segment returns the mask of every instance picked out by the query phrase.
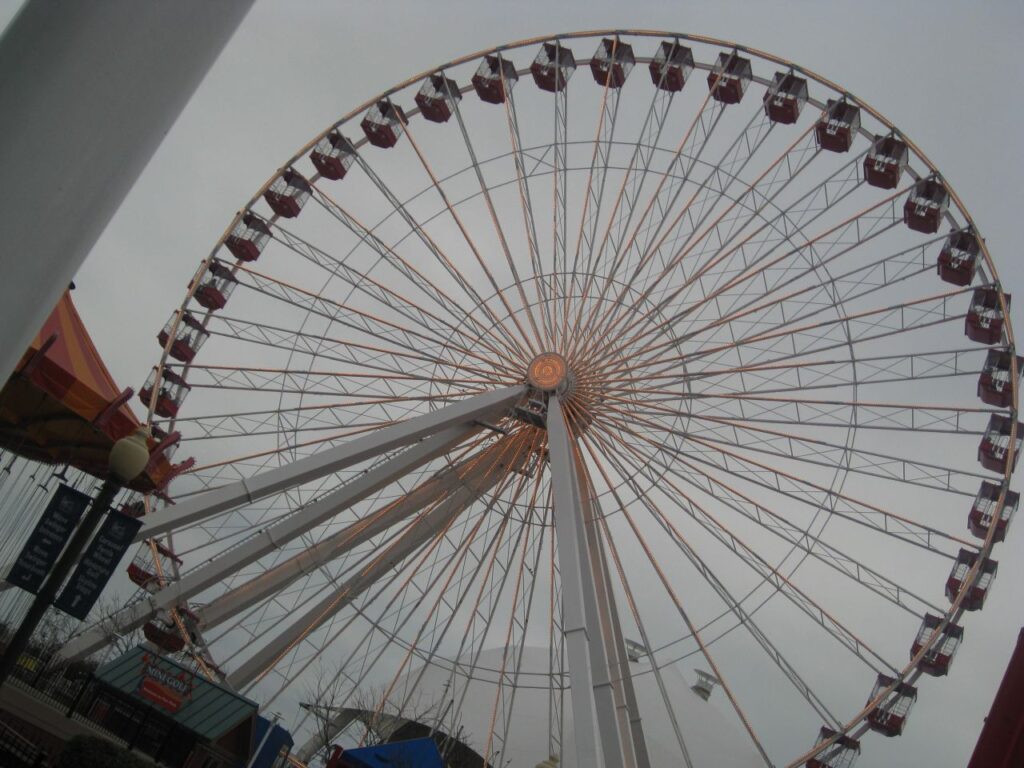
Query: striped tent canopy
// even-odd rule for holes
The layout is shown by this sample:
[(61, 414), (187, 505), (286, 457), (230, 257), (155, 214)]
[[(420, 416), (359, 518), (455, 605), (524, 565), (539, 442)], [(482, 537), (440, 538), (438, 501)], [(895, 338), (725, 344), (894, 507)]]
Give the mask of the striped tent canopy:
[[(67, 290), (0, 392), (0, 448), (30, 459), (50, 464), (67, 464), (98, 477), (106, 477), (108, 456), (113, 443), (134, 431), (141, 424), (128, 405), (133, 390), (118, 388), (100, 356)], [(134, 490), (149, 492), (163, 487), (174, 471), (168, 460), (158, 455), (131, 485)]]

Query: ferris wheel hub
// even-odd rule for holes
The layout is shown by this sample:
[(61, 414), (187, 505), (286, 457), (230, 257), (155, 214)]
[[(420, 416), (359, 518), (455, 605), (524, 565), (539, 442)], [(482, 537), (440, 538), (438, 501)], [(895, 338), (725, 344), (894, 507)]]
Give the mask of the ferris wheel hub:
[(541, 392), (554, 393), (564, 393), (571, 383), (572, 379), (568, 364), (563, 356), (554, 352), (544, 352), (535, 357), (528, 366), (527, 378), (530, 385)]

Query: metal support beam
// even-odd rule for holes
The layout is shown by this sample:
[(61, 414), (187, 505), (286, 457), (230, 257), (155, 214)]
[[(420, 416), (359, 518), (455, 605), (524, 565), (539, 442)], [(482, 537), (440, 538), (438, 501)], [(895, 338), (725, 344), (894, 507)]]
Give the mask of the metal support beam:
[(473, 396), (432, 412), (387, 427), (357, 439), (250, 478), (217, 488), (147, 516), (135, 540), (140, 541), (179, 529), (230, 509), (319, 478), (395, 449), (414, 443), (453, 424), (492, 418), (514, 404), (523, 394), (523, 386), (513, 386)]
[[(373, 512), (241, 585), (223, 594), (196, 612), (201, 629), (210, 628), (252, 607), (262, 600), (283, 589), (302, 576), (347, 553), (385, 530), (406, 520), (455, 491), (460, 496), (471, 488), (469, 503), (487, 492), (508, 470), (508, 462), (487, 463), (485, 451), (481, 451), (432, 477), (395, 502)], [(503, 456), (505, 438), (490, 446), (486, 453), (495, 456)], [(525, 462), (521, 452), (510, 452), (516, 454), (511, 458), (520, 465)]]
[(0, 265), (4, 279), (0, 286), (0, 381), (5, 381), (191, 96), (252, 5), (252, 0), (149, 2), (106, 0), (99, 2), (53, 2), (49, 0), (27, 0), (0, 38), (0, 163), (5, 181), (0, 200), (0, 229), (5, 240)]
[[(242, 568), (431, 460), (448, 452), (455, 446), (481, 430), (475, 419), (497, 417), (522, 394), (522, 387), (513, 387), (477, 396), (396, 426), (406, 428), (414, 435), (432, 434), (420, 442), (345, 484), (337, 491), (265, 528), (255, 537), (183, 576), (180, 580), (114, 614), (109, 621), (91, 628), (67, 643), (61, 650), (62, 658), (76, 658), (93, 652), (104, 646), (112, 632), (123, 633), (140, 626), (160, 612), (194, 596)], [(376, 451), (383, 452), (416, 439), (395, 433), (395, 426), (381, 431), (390, 433), (390, 439), (375, 440)], [(292, 478), (318, 477), (330, 460), (315, 461), (316, 473), (308, 467), (288, 475)], [(291, 487), (278, 476), (281, 470), (274, 470), (249, 482), (262, 490), (272, 483), (265, 480), (265, 475), (274, 475), (279, 488)], [(340, 452), (348, 459), (354, 451), (341, 446), (323, 453), (335, 455)], [(365, 448), (357, 454), (363, 459), (372, 457)], [(352, 443), (365, 443), (362, 438)], [(295, 464), (307, 463), (308, 458)]]
[(576, 456), (557, 394), (551, 395), (548, 406), (547, 425), (556, 539), (562, 582), (563, 624), (568, 661), (577, 765), (616, 768), (623, 764), (622, 742), (597, 611), (597, 600), (584, 528), (582, 496)]

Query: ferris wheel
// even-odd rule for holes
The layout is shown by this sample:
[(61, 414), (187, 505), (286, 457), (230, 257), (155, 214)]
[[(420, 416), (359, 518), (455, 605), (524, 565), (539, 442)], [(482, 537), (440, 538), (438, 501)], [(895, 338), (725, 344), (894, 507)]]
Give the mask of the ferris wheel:
[(841, 767), (903, 732), (917, 696), (951, 696), (941, 683), (964, 636), (964, 614), (982, 607), (998, 566), (992, 556), (1019, 501), (1008, 487), (1022, 436), (1016, 417), (1019, 373), (1005, 295), (983, 239), (953, 189), (912, 141), (862, 100), (790, 61), (724, 41), (673, 33), (619, 30), (531, 39), (463, 57), (405, 80), (342, 117), (286, 161), (233, 219), (159, 336), (162, 354), (141, 394), (153, 428), (187, 459), (165, 498), (147, 499), (140, 551), (129, 572), (140, 598), (67, 645), (68, 656), (94, 652), (116, 631), (139, 628), (165, 651), (189, 655), (202, 671), (270, 705), (327, 668), (346, 697), (373, 691), (376, 717), (407, 707), (429, 679), (446, 679), (426, 725), (444, 732), (481, 703), (464, 692), (481, 680), (492, 690), (472, 749), (489, 764), (503, 764), (519, 720), (515, 704), (539, 691), (545, 729), (542, 752), (575, 766), (695, 765), (700, 734), (686, 733), (665, 683), (672, 670), (696, 670), (713, 683), (761, 763)]

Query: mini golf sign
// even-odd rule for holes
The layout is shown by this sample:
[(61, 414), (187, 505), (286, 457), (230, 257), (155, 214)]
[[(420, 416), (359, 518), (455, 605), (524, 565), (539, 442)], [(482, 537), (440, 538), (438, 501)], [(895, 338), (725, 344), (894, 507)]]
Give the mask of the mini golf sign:
[(167, 669), (161, 666), (157, 658), (144, 653), (142, 657), (143, 669), (136, 694), (140, 697), (171, 713), (175, 713), (191, 698), (194, 685), (194, 675), (181, 669)]

